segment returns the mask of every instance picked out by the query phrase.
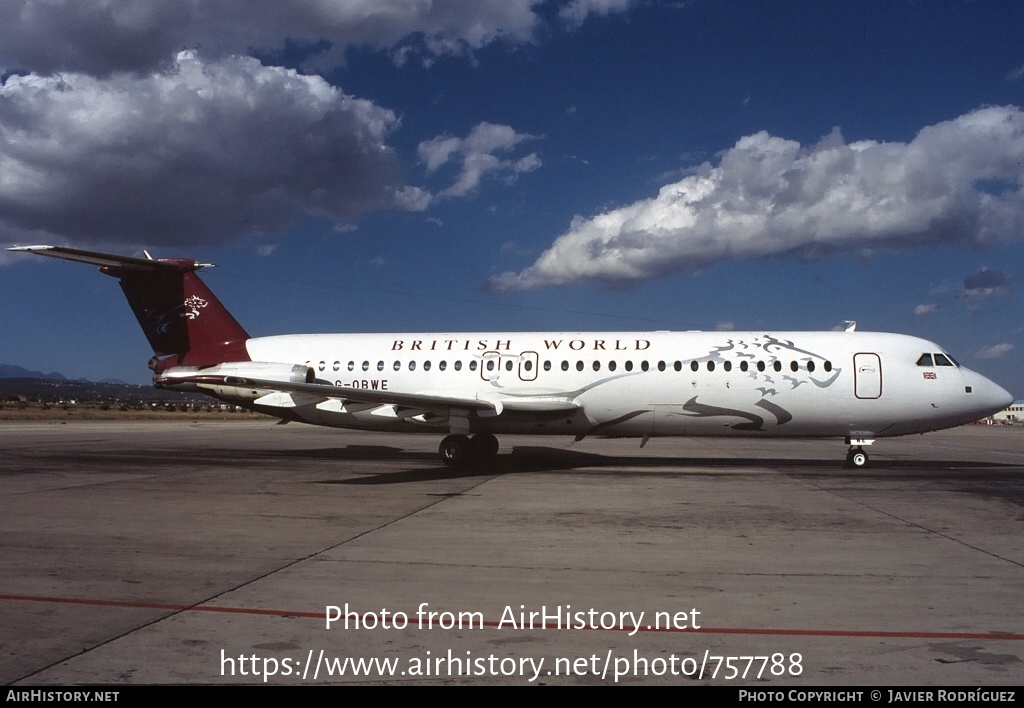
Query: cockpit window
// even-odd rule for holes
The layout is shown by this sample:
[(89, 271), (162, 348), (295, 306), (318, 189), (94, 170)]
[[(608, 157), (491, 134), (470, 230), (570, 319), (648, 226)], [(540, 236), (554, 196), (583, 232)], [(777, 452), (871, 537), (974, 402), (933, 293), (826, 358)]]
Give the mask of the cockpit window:
[(933, 366), (933, 361), (932, 354), (928, 353), (924, 353), (919, 358), (916, 363), (919, 366)]
[(953, 364), (946, 356), (941, 353), (935, 353), (934, 358), (937, 366), (947, 366), (951, 367), (954, 366)]

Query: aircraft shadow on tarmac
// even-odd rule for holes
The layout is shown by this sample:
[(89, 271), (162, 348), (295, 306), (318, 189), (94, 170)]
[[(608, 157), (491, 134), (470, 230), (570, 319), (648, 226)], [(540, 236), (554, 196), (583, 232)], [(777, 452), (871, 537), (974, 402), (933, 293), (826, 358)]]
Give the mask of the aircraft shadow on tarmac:
[[(360, 485), (398, 484), (445, 479), (482, 477), (535, 472), (561, 472), (585, 469), (592, 474), (653, 475), (720, 476), (724, 470), (768, 468), (812, 476), (831, 477), (848, 475), (857, 479), (889, 478), (897, 471), (902, 477), (941, 478), (960, 478), (966, 471), (1013, 472), (1015, 479), (1020, 469), (1018, 465), (988, 462), (903, 459), (880, 459), (867, 469), (845, 469), (837, 459), (779, 459), (753, 458), (612, 456), (580, 451), (536, 446), (515, 446), (511, 453), (500, 454), (490, 465), (459, 469), (442, 465), (365, 474), (352, 478), (316, 482), (322, 484)], [(344, 461), (433, 462), (437, 457), (430, 453), (411, 452), (387, 446), (348, 446), (343, 448), (324, 448), (308, 450), (282, 450), (263, 454), (281, 458), (309, 458)]]
[[(827, 478), (847, 477), (853, 480), (890, 479), (896, 474), (902, 479), (915, 478), (945, 481), (969, 478), (974, 482), (1020, 483), (1022, 468), (1020, 464), (959, 460), (926, 460), (876, 456), (868, 469), (853, 470), (843, 467), (842, 461), (833, 457), (818, 459), (799, 458), (775, 459), (769, 457), (673, 457), (606, 455), (571, 449), (537, 446), (517, 446), (500, 454), (491, 464), (460, 469), (439, 464), (436, 453), (411, 451), (396, 447), (375, 445), (352, 445), (343, 447), (262, 450), (212, 449), (177, 451), (172, 455), (154, 454), (154, 450), (81, 451), (73, 454), (52, 454), (45, 457), (50, 464), (67, 464), (71, 469), (97, 468), (106, 471), (118, 470), (143, 472), (166, 466), (177, 467), (200, 465), (227, 470), (256, 469), (273, 461), (339, 463), (338, 471), (353, 476), (335, 480), (320, 480), (315, 483), (350, 485), (399, 484), (446, 479), (485, 478), (519, 473), (583, 471), (587, 474), (707, 476), (719, 476), (745, 470), (774, 470), (796, 475)], [(387, 463), (385, 470), (364, 472), (343, 467), (345, 462), (374, 462)], [(9, 473), (17, 473), (18, 461), (8, 458)]]

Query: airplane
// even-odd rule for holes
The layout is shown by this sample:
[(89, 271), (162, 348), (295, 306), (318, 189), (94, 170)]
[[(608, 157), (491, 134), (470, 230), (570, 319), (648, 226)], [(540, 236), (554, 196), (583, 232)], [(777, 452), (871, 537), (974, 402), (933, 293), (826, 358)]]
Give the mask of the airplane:
[(844, 331), (771, 332), (702, 331), (307, 334), (250, 337), (195, 273), (210, 264), (179, 258), (141, 258), (40, 244), (7, 249), (95, 265), (119, 282), (154, 352), (149, 364), (157, 388), (201, 393), (290, 422), (364, 430), (432, 432), (443, 436), (438, 451), (444, 463), (458, 467), (492, 463), (499, 450), (498, 434), (539, 434), (641, 438), (641, 448), (653, 437), (840, 438), (848, 447), (846, 465), (863, 469), (870, 461), (864, 449), (880, 438), (923, 433), (970, 423), (1007, 407), (1014, 399), (1004, 388), (961, 365), (938, 344), (907, 335), (858, 331), (854, 322)]

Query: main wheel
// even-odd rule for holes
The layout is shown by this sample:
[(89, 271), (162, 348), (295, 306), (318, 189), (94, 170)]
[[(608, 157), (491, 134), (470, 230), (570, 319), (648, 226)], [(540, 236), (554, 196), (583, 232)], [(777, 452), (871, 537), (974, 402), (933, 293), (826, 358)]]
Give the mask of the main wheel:
[(464, 435), (448, 435), (441, 442), (439, 446), (439, 454), (443, 462), (447, 465), (457, 467), (465, 465), (472, 459), (473, 447), (470, 438)]

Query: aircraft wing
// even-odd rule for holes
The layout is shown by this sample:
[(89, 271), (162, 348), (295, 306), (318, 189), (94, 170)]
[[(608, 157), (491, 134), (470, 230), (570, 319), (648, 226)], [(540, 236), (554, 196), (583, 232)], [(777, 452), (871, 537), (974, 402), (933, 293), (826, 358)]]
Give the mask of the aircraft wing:
[(301, 383), (216, 374), (195, 374), (187, 376), (177, 376), (162, 382), (158, 377), (157, 386), (165, 383), (171, 386), (182, 383), (193, 384), (200, 386), (222, 386), (302, 395), (325, 400), (332, 399), (346, 402), (381, 405), (389, 405), (426, 411), (451, 413), (455, 410), (489, 417), (500, 414), (504, 410), (527, 411), (537, 414), (561, 414), (582, 408), (579, 404), (564, 397), (552, 396), (538, 396), (489, 399), (447, 396), (428, 393), (407, 393), (392, 391), (350, 388), (321, 383)]

